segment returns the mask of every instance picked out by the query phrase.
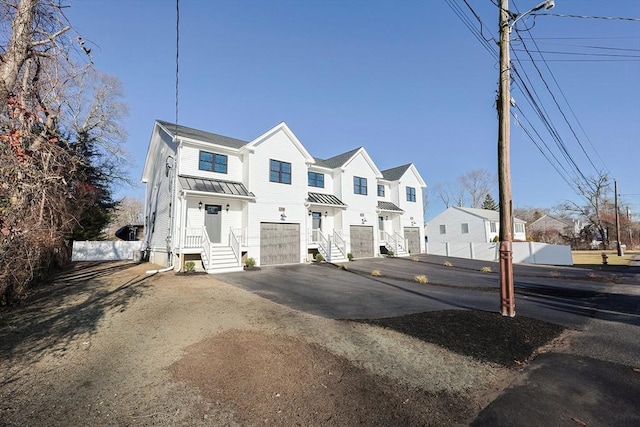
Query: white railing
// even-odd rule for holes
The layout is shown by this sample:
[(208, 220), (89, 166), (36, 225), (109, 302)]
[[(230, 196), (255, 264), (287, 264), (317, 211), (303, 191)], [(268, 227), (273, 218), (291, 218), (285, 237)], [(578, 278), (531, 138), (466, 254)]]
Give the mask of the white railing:
[(212, 260), (211, 259), (211, 243), (209, 237), (207, 233), (206, 228), (203, 227), (201, 230), (202, 241), (202, 248), (204, 252), (206, 260), (205, 263), (205, 269), (208, 269), (211, 264)]
[(379, 241), (383, 243), (387, 241), (387, 235), (386, 231), (382, 230), (380, 230), (379, 233)]
[(202, 245), (202, 228), (186, 228), (185, 230), (184, 243), (183, 248), (200, 248)]
[(322, 233), (320, 229), (311, 229), (310, 232), (310, 238), (309, 243), (314, 244), (315, 244), (319, 243), (321, 239), (320, 236)]
[(236, 235), (233, 228), (230, 228), (229, 239), (229, 245), (231, 248), (236, 258), (239, 267), (241, 264), (241, 242), (240, 237)]
[(245, 228), (231, 227), (231, 230), (233, 234), (237, 237), (240, 242), (242, 246), (247, 246), (247, 240), (248, 242), (247, 235), (247, 229)]
[[(403, 236), (396, 232), (394, 232), (397, 247), (407, 253), (408, 253), (408, 241)], [(396, 251), (397, 255), (398, 251)]]
[(323, 255), (325, 258), (325, 260), (330, 262), (331, 254), (331, 250), (330, 252), (331, 247), (329, 239), (320, 231), (322, 230), (316, 229), (318, 230), (313, 230), (317, 232), (317, 238), (318, 248), (320, 252), (324, 252)]
[(343, 239), (338, 231), (334, 230), (333, 233), (333, 241), (336, 246), (341, 253), (343, 258), (346, 257), (346, 243), (344, 239)]

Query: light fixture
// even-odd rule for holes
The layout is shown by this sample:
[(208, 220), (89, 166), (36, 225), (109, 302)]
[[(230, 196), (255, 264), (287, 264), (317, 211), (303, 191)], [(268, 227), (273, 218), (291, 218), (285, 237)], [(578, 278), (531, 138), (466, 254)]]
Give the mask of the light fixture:
[(327, 217), (328, 216), (328, 212), (326, 211), (325, 210), (324, 216)]
[(201, 200), (198, 205), (199, 210), (202, 210), (203, 204)]
[(312, 211), (310, 209), (308, 212), (309, 217), (310, 216), (312, 215)]
[(286, 220), (286, 214), (284, 213), (281, 214), (281, 219), (282, 221)]
[(513, 28), (518, 21), (532, 13), (538, 11), (542, 9), (549, 10), (555, 7), (555, 0), (547, 0), (542, 2), (533, 8), (526, 12), (521, 14), (512, 14), (511, 12), (507, 12), (512, 15), (511, 16), (515, 18), (511, 24), (509, 24), (509, 32)]
[(228, 204), (226, 204), (226, 212), (228, 212), (230, 208), (230, 205)]
[(368, 221), (367, 220), (366, 218), (362, 218), (362, 224), (364, 224)]
[(385, 215), (385, 220), (388, 220), (389, 219), (388, 214), (386, 217)]

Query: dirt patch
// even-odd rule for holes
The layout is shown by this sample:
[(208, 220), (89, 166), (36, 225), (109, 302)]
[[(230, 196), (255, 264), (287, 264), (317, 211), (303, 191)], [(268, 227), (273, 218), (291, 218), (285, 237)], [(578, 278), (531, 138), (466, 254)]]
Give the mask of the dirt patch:
[(460, 354), (470, 356), (478, 360), (500, 364), (509, 367), (520, 365), (530, 359), (537, 349), (548, 344), (561, 335), (565, 328), (559, 325), (521, 316), (510, 318), (496, 313), (461, 310), (448, 310), (444, 311), (421, 313), (398, 317), (366, 320), (362, 322), (392, 329), (411, 336), (436, 344)]
[[(450, 425), (465, 424), (513, 380), (517, 372), (494, 363), (497, 358), (482, 358), (482, 352), (466, 352), (453, 346), (454, 341), (478, 341), (478, 347), (490, 344), (482, 339), (496, 324), (466, 317), (463, 324), (478, 323), (478, 328), (468, 331), (455, 321), (470, 312), (456, 311), (443, 318), (405, 316), (396, 321), (407, 328), (395, 328), (389, 319), (364, 323), (328, 319), (296, 311), (216, 280), (213, 276), (192, 276), (169, 273), (149, 275), (144, 272), (158, 266), (108, 263), (100, 264), (77, 264), (52, 284), (35, 289), (26, 306), (0, 309), (0, 425), (259, 425)], [(518, 321), (504, 324), (525, 333), (541, 325)], [(438, 329), (449, 341), (441, 342), (426, 334)]]
[(372, 374), (361, 368), (355, 367), (347, 358), (339, 357), (320, 347), (295, 338), (269, 335), (263, 333), (235, 330), (203, 341), (189, 348), (185, 357), (171, 367), (175, 377), (197, 387), (202, 395), (213, 401), (222, 401), (231, 405), (242, 425), (455, 425), (463, 422), (475, 413), (464, 398), (446, 393), (429, 393)]

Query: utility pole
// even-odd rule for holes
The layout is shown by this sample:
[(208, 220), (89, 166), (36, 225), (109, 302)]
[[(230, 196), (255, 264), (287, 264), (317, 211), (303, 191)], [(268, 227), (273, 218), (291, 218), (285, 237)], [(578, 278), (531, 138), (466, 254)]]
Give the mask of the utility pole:
[(616, 238), (617, 256), (623, 256), (622, 246), (620, 240), (620, 227), (619, 218), (618, 195), (617, 182), (618, 181), (614, 180), (614, 189), (615, 197), (614, 196), (615, 213)]
[(509, 47), (510, 39), (510, 16), (508, 10), (508, 0), (500, 0), (499, 14), (500, 48), (500, 70), (498, 104), (498, 178), (499, 182), (500, 242), (499, 250), (500, 256), (499, 260), (500, 266), (500, 307), (502, 316), (515, 317), (515, 298), (513, 272), (512, 237), (512, 206), (510, 164), (510, 67)]

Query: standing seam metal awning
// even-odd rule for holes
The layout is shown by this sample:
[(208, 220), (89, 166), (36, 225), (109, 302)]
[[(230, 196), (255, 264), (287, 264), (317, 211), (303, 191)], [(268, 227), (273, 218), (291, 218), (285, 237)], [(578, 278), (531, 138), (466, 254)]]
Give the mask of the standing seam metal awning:
[(312, 204), (317, 204), (330, 206), (344, 208), (348, 207), (343, 202), (334, 195), (318, 193), (309, 192), (307, 201)]
[(252, 198), (256, 196), (247, 190), (244, 184), (237, 182), (191, 177), (180, 176), (179, 178), (181, 186), (183, 190), (192, 191), (205, 192), (219, 194), (237, 196), (250, 197)]
[(382, 211), (398, 212), (403, 213), (404, 211), (394, 204), (390, 202), (382, 201), (378, 201), (378, 208)]

